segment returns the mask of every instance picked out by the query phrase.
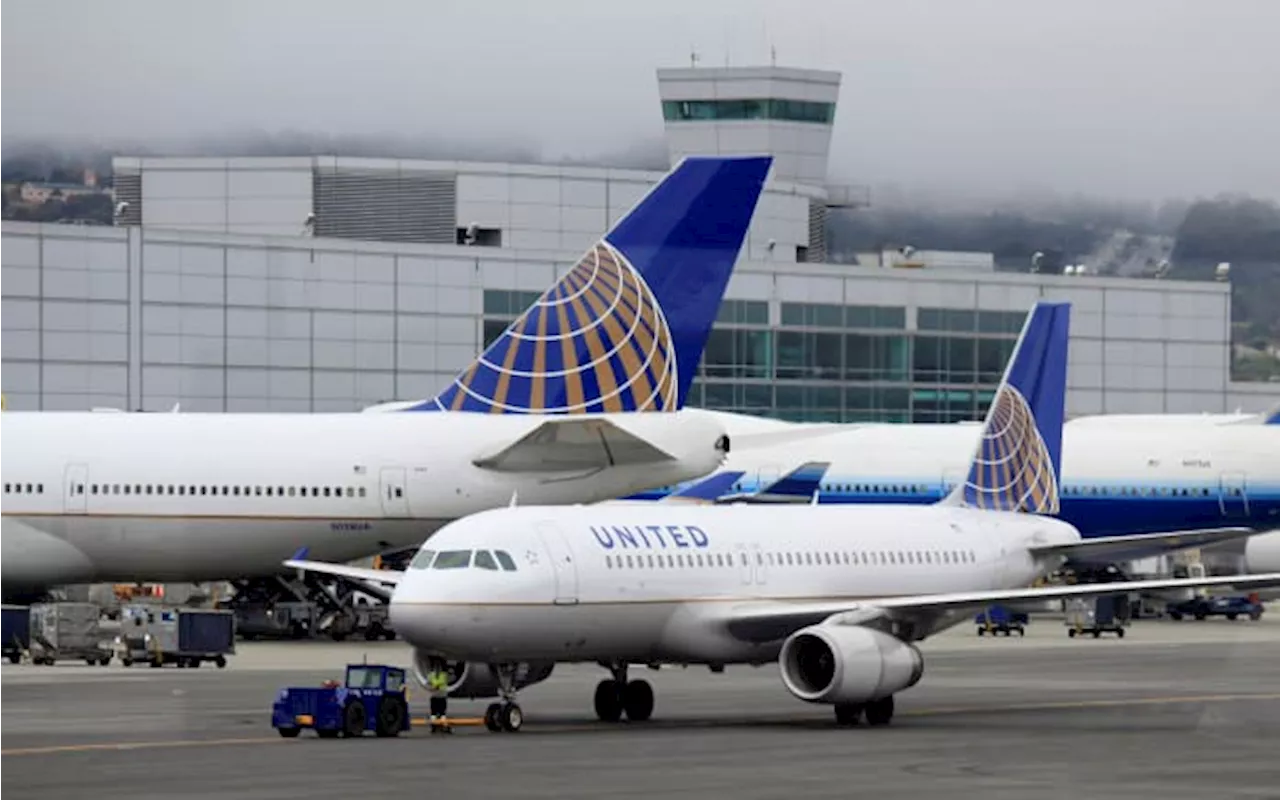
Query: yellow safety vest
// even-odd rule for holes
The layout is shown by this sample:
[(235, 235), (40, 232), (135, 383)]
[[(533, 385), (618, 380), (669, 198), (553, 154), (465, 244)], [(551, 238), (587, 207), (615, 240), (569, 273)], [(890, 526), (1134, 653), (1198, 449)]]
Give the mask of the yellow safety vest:
[(446, 673), (442, 671), (435, 671), (428, 674), (428, 687), (431, 692), (435, 693), (439, 693), (447, 691), (448, 685), (448, 677)]

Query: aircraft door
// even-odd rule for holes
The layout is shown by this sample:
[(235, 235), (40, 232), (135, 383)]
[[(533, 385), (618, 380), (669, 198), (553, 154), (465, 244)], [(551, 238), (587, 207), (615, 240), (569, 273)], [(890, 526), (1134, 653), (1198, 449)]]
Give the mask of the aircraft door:
[(381, 504), (385, 516), (393, 518), (404, 518), (409, 516), (409, 511), (405, 477), (405, 469), (401, 467), (388, 467), (382, 469), (380, 473)]
[(537, 524), (537, 532), (550, 557), (556, 584), (555, 603), (561, 605), (571, 605), (578, 603), (578, 576), (571, 549), (567, 540), (556, 524), (549, 521), (544, 521)]
[(750, 547), (750, 552), (749, 556), (753, 563), (754, 569), (754, 580), (756, 585), (762, 586), (767, 583), (767, 579), (766, 566), (767, 560), (758, 543), (752, 543)]
[(70, 514), (81, 514), (86, 513), (87, 494), (87, 466), (83, 464), (71, 464), (66, 467), (64, 478), (64, 512)]
[(741, 583), (745, 586), (751, 584), (753, 571), (751, 557), (748, 551), (747, 546), (743, 543), (735, 543), (733, 557), (735, 565), (739, 570), (741, 579)]
[(1241, 472), (1223, 472), (1220, 477), (1220, 506), (1224, 517), (1231, 518), (1240, 518), (1249, 516), (1246, 475)]

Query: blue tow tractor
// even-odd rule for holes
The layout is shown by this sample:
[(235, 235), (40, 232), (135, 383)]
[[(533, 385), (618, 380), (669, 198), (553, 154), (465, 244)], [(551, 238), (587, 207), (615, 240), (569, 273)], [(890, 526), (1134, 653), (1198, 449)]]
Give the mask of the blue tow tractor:
[(297, 737), (304, 728), (314, 729), (320, 738), (358, 737), (371, 730), (379, 737), (395, 737), (411, 728), (404, 669), (385, 665), (359, 664), (346, 667), (345, 685), (340, 686), (334, 681), (318, 687), (293, 687), (282, 689), (273, 705), (272, 724), (284, 738)]

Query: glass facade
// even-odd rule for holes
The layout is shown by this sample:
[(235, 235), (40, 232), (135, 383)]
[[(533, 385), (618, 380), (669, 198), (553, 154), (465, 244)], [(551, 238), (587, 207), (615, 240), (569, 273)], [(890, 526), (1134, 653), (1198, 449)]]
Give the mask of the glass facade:
[[(762, 301), (725, 300), (709, 339), (687, 403), (693, 406), (802, 421), (950, 422), (982, 419), (1001, 378), (1025, 318), (1025, 312), (979, 311), (973, 309), (917, 308), (915, 330), (908, 330), (908, 309), (901, 307), (796, 303), (780, 303), (780, 324), (771, 326), (769, 303)], [(537, 294), (486, 290), (484, 328), (486, 345), (502, 332), (514, 317), (537, 298)]]
[(779, 99), (728, 99), (716, 100), (663, 101), (662, 105), (664, 120), (670, 121), (725, 120), (774, 120), (828, 124), (833, 123), (835, 107), (834, 103)]

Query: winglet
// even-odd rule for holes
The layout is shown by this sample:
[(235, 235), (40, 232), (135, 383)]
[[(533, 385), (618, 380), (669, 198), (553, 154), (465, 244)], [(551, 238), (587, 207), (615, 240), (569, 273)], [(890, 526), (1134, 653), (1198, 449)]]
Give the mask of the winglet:
[(309, 546), (302, 546), (293, 555), (290, 560), (293, 561), (306, 561), (309, 553)]
[(941, 503), (986, 509), (1055, 515), (1059, 509), (1059, 482), (1065, 399), (1070, 303), (1039, 302), (1031, 311), (988, 412), (965, 481), (955, 487)]
[(530, 307), (436, 398), (400, 409), (406, 411), (446, 410), (525, 414), (569, 414), (640, 411), (675, 411), (683, 406), (772, 163), (772, 157), (687, 157), (641, 199), (576, 265)]

